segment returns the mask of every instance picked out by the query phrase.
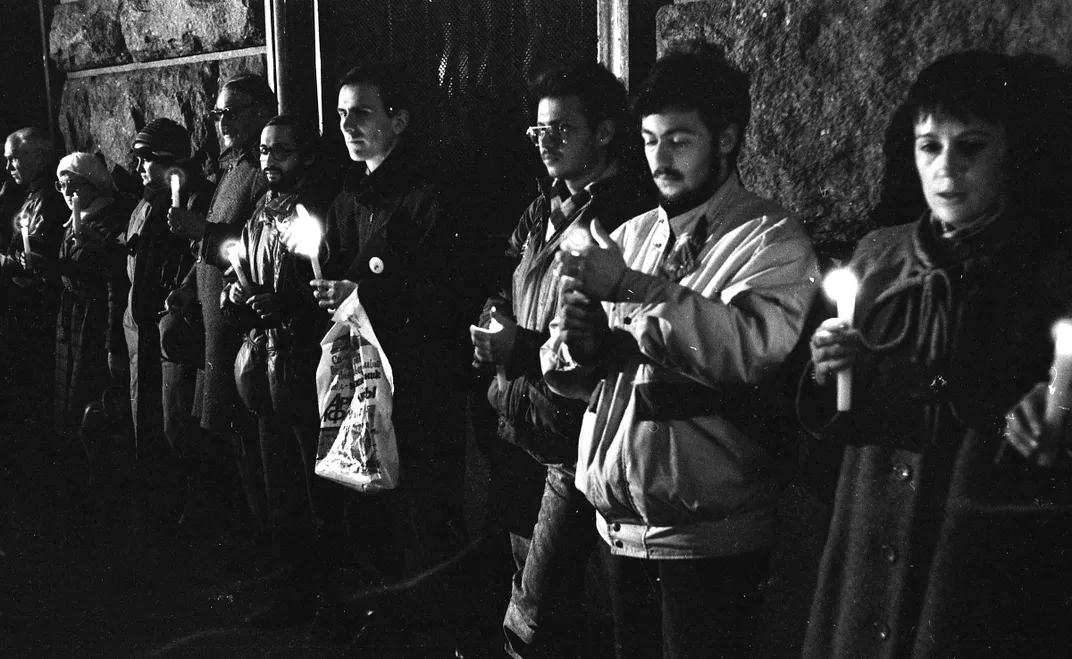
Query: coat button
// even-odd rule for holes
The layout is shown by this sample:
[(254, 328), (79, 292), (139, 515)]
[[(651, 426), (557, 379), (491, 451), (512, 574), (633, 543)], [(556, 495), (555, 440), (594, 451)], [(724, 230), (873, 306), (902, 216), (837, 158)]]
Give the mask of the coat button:
[(881, 549), (884, 560), (891, 565), (896, 562), (899, 556), (899, 553), (897, 549), (891, 545), (883, 545)]
[(619, 523), (614, 523), (612, 529), (616, 532), (620, 531), (621, 529), (621, 524)]
[(904, 463), (896, 463), (893, 468), (893, 474), (895, 478), (901, 481), (907, 481), (911, 479), (913, 474), (911, 466)]
[(889, 639), (891, 634), (891, 631), (888, 625), (881, 623), (876, 623), (874, 629), (875, 637), (881, 641), (885, 641)]
[(369, 261), (369, 268), (373, 274), (381, 274), (384, 269), (384, 264), (382, 260), (378, 257), (372, 257)]
[(614, 543), (615, 547), (620, 548), (622, 548), (624, 545), (623, 541), (617, 540)]

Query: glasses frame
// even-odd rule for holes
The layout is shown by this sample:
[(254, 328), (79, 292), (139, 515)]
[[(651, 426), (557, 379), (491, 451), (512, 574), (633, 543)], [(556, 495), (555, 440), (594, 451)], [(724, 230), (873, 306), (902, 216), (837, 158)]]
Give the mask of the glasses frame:
[(259, 106), (255, 103), (248, 104), (223, 108), (214, 108), (207, 113), (212, 121), (217, 122), (224, 120), (233, 121), (237, 119), (239, 113)]
[(567, 143), (569, 134), (578, 128), (567, 123), (554, 123), (550, 124), (540, 124), (528, 127), (525, 132), (528, 137), (534, 146), (539, 146), (544, 137), (550, 140), (552, 144), (559, 145), (563, 145)]
[(72, 182), (66, 182), (56, 181), (54, 185), (57, 191), (66, 196), (68, 189), (79, 190), (93, 187), (93, 184), (89, 181), (84, 180), (73, 182), (75, 185), (71, 185)]

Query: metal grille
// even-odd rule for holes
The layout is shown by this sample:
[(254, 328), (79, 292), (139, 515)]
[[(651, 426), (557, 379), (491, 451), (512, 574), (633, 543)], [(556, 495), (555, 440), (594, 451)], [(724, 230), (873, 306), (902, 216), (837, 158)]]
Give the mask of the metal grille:
[[(535, 192), (531, 180), (542, 168), (523, 132), (532, 119), (534, 106), (525, 89), (528, 78), (553, 62), (596, 58), (596, 0), (321, 0), (321, 44), (323, 57), (326, 108), (334, 110), (334, 82), (348, 69), (366, 59), (390, 59), (406, 63), (416, 104), (414, 136), (428, 146), (444, 175), (474, 185), (485, 198), (484, 207), (489, 214), (503, 213), (508, 220), (491, 219), (491, 225), (512, 224)], [(333, 110), (325, 118), (326, 132), (338, 130)], [(494, 233), (501, 231), (501, 226), (487, 226)]]

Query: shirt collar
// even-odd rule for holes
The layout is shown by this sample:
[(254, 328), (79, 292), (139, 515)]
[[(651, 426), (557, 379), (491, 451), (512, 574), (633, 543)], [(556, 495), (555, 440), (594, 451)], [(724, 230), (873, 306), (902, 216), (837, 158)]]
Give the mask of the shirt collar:
[(669, 218), (661, 205), (658, 209), (660, 219), (668, 222), (675, 237), (692, 233), (701, 217), (707, 217), (709, 233), (717, 224), (717, 220), (723, 213), (723, 209), (739, 196), (743, 190), (737, 173), (733, 172), (708, 200), (689, 210)]

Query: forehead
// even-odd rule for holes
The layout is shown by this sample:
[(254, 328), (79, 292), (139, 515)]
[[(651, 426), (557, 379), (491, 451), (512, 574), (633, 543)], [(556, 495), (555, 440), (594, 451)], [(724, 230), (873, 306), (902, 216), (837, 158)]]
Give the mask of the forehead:
[(665, 110), (661, 112), (647, 115), (642, 118), (641, 125), (642, 132), (657, 135), (663, 135), (673, 133), (687, 133), (697, 135), (709, 135), (710, 132), (700, 115), (698, 110)]
[(963, 117), (959, 117), (943, 112), (934, 112), (921, 117), (914, 123), (914, 133), (918, 136), (932, 134), (947, 134), (954, 135), (971, 132), (998, 135), (1004, 134), (1004, 126), (998, 122), (984, 119), (974, 115), (967, 115)]
[(216, 103), (216, 108), (228, 108), (249, 105), (253, 103), (253, 98), (248, 94), (242, 91), (224, 87), (219, 92)]
[(292, 126), (278, 126), (272, 125), (264, 128), (261, 134), (261, 142), (268, 145), (275, 144), (285, 143), (289, 144), (294, 142), (293, 131)]
[(361, 83), (354, 85), (346, 85), (339, 89), (338, 107), (344, 109), (363, 108), (375, 111), (385, 110), (379, 87), (369, 83)]
[(23, 151), (21, 143), (18, 143), (13, 140), (9, 139), (5, 141), (4, 148), (4, 154), (9, 157), (12, 156), (17, 155)]
[(549, 97), (540, 99), (537, 110), (537, 121), (542, 124), (547, 123), (560, 122), (578, 125), (586, 123), (587, 119), (581, 99), (577, 94), (563, 97)]

